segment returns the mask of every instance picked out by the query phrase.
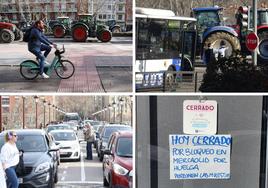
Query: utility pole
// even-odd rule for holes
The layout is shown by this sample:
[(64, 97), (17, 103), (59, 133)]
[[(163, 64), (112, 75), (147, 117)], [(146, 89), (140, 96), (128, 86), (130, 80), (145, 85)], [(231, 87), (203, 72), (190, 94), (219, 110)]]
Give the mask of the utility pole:
[(2, 96), (0, 96), (0, 131), (1, 133), (3, 129), (2, 128)]
[[(253, 0), (253, 30), (256, 35), (257, 33), (257, 4), (258, 0)], [(257, 53), (256, 49), (255, 49), (252, 54), (252, 59), (254, 66), (257, 66)], [(248, 19), (250, 19), (249, 17)]]

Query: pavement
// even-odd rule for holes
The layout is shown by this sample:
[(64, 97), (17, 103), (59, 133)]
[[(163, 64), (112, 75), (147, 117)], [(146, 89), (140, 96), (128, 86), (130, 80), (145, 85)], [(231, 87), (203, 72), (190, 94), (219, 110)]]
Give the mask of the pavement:
[[(65, 80), (58, 78), (55, 73), (52, 74), (50, 79), (45, 80), (38, 76), (35, 80), (26, 80), (19, 74), (19, 66), (22, 61), (29, 59), (35, 59), (34, 55), (27, 51), (27, 43), (21, 42), (14, 42), (10, 44), (0, 44), (0, 50), (1, 54), (0, 59), (0, 73), (1, 77), (0, 82), (0, 92), (132, 92), (132, 37), (113, 37), (110, 43), (102, 43), (90, 37), (86, 43), (73, 42), (70, 38), (59, 39), (49, 38), (60, 46), (64, 44), (66, 51), (64, 55), (66, 59), (72, 61), (75, 67), (75, 73), (73, 77)], [(51, 52), (48, 57), (48, 61), (52, 61), (55, 52)]]

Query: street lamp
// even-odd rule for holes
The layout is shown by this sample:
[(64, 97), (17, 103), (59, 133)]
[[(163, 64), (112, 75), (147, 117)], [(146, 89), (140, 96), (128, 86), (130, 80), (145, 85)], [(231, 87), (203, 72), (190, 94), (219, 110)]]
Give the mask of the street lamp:
[(109, 124), (111, 122), (110, 113), (110, 109), (111, 111), (112, 107), (109, 103), (108, 107), (109, 113)]
[(122, 118), (123, 120), (122, 116), (123, 118), (123, 106), (124, 100), (121, 98), (120, 97), (119, 103), (121, 108), (120, 119), (120, 123), (122, 123)]
[(50, 109), (51, 103), (49, 101), (48, 105), (49, 109), (49, 124), (50, 122)]
[(47, 100), (43, 100), (44, 114), (44, 119), (43, 117), (44, 121), (43, 127), (45, 127), (45, 115), (46, 107), (45, 109), (46, 101)]
[(37, 109), (38, 111), (37, 106), (39, 98), (38, 96), (34, 96), (35, 102), (35, 109), (36, 115), (35, 119), (36, 125), (36, 130), (38, 127), (38, 113)]
[(115, 100), (112, 104), (114, 111), (114, 121), (113, 121), (115, 124), (115, 112), (116, 114), (115, 109), (116, 105)]

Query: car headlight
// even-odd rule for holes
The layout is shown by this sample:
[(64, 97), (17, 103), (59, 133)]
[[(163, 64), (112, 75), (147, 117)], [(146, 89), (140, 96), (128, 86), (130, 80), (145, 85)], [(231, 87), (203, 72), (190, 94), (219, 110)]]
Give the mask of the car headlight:
[(113, 164), (113, 168), (115, 173), (121, 175), (126, 175), (128, 172), (128, 170), (118, 164)]
[(46, 163), (42, 163), (36, 167), (38, 168), (35, 169), (35, 173), (39, 173), (43, 172), (48, 171), (50, 167), (49, 162), (44, 162)]

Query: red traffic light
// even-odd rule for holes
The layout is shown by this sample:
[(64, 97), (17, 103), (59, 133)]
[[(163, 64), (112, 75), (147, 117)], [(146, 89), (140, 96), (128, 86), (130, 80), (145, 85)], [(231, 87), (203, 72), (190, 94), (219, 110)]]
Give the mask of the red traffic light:
[(240, 6), (238, 9), (239, 12), (243, 14), (247, 14), (249, 9), (248, 8), (247, 6)]

